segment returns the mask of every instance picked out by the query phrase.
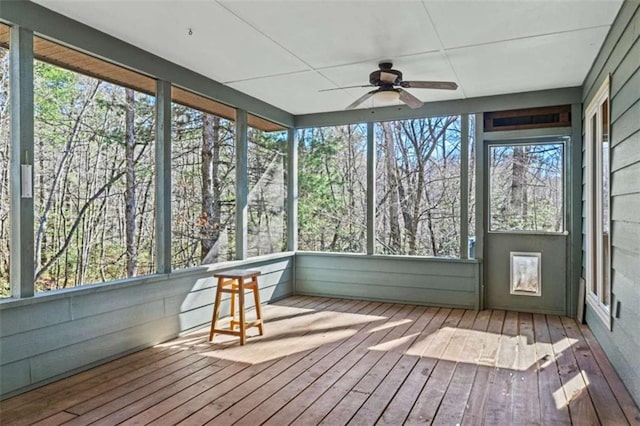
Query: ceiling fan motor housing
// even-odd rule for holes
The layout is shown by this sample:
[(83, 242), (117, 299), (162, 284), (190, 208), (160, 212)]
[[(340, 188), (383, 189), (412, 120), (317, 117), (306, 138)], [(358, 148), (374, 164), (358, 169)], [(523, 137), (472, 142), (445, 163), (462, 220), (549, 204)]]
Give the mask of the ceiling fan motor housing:
[[(392, 69), (383, 69), (381, 70), (377, 70), (371, 73), (369, 77), (369, 81), (371, 85), (383, 87), (391, 87), (394, 85), (399, 85), (402, 81), (402, 72)], [(381, 73), (389, 74), (392, 74), (396, 76), (395, 80), (391, 84), (388, 80), (386, 81), (381, 80)]]

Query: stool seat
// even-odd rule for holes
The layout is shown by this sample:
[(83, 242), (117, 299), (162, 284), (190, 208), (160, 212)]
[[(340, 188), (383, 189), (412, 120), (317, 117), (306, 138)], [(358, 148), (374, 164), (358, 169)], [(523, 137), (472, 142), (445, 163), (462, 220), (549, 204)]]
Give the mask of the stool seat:
[[(233, 269), (214, 274), (218, 281), (209, 341), (213, 340), (215, 333), (239, 336), (241, 345), (244, 345), (246, 341), (246, 329), (252, 327), (258, 327), (260, 335), (263, 335), (263, 324), (260, 305), (259, 288), (257, 278), (261, 273), (259, 270), (251, 270)], [(231, 294), (231, 310), (230, 314), (231, 318), (229, 329), (221, 329), (217, 328), (217, 323), (219, 315), (221, 302), (221, 297), (223, 293)], [(257, 319), (253, 321), (245, 321), (245, 290), (252, 290), (254, 298)], [(239, 320), (236, 320), (236, 296), (238, 297), (239, 313)], [(238, 332), (234, 329), (238, 327)]]
[(247, 278), (251, 278), (255, 276), (259, 276), (262, 272), (258, 270), (254, 270), (246, 269), (248, 270), (238, 269), (231, 269), (233, 270), (222, 271), (215, 274), (214, 273), (214, 277), (219, 278), (229, 278), (234, 279)]

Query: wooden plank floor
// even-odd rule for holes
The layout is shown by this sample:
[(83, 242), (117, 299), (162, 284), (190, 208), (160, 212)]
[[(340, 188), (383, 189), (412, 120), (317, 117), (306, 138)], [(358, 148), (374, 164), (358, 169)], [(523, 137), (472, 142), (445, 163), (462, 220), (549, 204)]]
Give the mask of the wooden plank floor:
[(2, 402), (0, 420), (3, 425), (167, 424), (312, 425), (434, 424), (443, 425), (525, 425), (640, 425), (640, 413), (588, 329), (567, 318), (492, 310), (475, 311), (308, 297), (292, 297), (265, 307), (265, 336), (257, 336), (254, 328), (246, 345), (241, 347), (234, 336), (217, 336), (214, 343), (207, 342), (208, 330), (202, 330), (125, 357)]

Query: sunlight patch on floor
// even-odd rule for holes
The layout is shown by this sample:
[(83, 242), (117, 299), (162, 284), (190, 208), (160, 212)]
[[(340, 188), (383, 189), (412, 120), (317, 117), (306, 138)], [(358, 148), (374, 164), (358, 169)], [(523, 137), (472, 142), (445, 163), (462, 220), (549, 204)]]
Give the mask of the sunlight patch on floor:
[(396, 348), (404, 345), (408, 342), (414, 339), (419, 333), (414, 333), (403, 337), (389, 340), (368, 348), (369, 350), (380, 351), (391, 351)]
[(369, 333), (373, 333), (385, 330), (403, 325), (412, 322), (412, 320), (408, 319), (401, 319), (403, 320), (399, 320), (387, 322), (371, 329)]
[(298, 318), (295, 329), (279, 326), (267, 320), (264, 327), (264, 336), (259, 336), (256, 328), (247, 329), (247, 343), (243, 346), (239, 346), (239, 337), (224, 335), (216, 335), (213, 343), (203, 342), (195, 347), (203, 356), (215, 357), (243, 363), (257, 364), (305, 351), (348, 338), (361, 331), (362, 325), (385, 318), (376, 316), (337, 312), (320, 311), (306, 314)]
[(556, 408), (560, 409), (568, 405), (572, 401), (577, 399), (586, 392), (589, 385), (588, 380), (584, 371), (578, 371), (575, 375), (562, 386), (553, 392), (553, 397), (556, 404)]
[[(528, 352), (535, 353), (533, 346), (524, 335), (508, 336), (482, 331), (444, 327), (415, 342), (404, 354), (418, 356), (432, 356), (424, 353), (424, 348), (440, 345), (444, 342), (452, 342), (454, 335), (461, 341), (472, 342), (488, 347), (499, 347), (523, 354)], [(552, 344), (548, 344), (549, 351), (537, 351), (537, 358), (533, 357), (530, 362), (513, 365), (511, 358), (508, 365), (502, 365), (499, 357), (488, 357), (484, 354), (471, 360), (462, 347), (442, 351), (442, 354), (436, 357), (438, 359), (456, 362), (471, 363), (486, 366), (494, 366), (498, 368), (506, 368), (519, 371), (524, 371), (534, 368), (546, 367), (555, 360), (550, 349)], [(565, 338), (555, 343), (553, 347), (562, 347), (564, 351), (577, 343), (576, 339)]]

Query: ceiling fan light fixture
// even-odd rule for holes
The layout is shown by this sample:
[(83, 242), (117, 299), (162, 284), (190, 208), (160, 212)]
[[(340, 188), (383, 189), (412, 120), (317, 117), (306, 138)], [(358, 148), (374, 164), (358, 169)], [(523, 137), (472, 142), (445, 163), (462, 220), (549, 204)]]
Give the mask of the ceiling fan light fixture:
[(322, 90), (340, 90), (348, 88), (363, 87), (378, 87), (366, 93), (350, 104), (345, 109), (350, 110), (355, 108), (372, 98), (373, 107), (396, 105), (402, 103), (413, 109), (421, 108), (424, 104), (421, 100), (406, 90), (407, 88), (416, 89), (429, 89), (456, 90), (458, 87), (457, 83), (445, 81), (404, 81), (402, 72), (393, 69), (393, 64), (390, 62), (380, 62), (379, 69), (369, 74), (369, 85), (357, 86), (351, 86)]
[(374, 102), (377, 106), (386, 105), (390, 105), (395, 103), (399, 101), (399, 93), (394, 90), (382, 90), (375, 93), (374, 98)]

